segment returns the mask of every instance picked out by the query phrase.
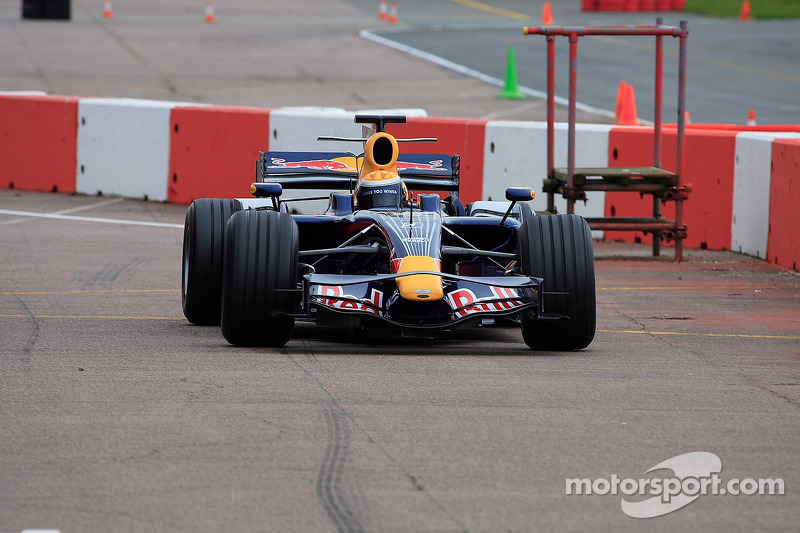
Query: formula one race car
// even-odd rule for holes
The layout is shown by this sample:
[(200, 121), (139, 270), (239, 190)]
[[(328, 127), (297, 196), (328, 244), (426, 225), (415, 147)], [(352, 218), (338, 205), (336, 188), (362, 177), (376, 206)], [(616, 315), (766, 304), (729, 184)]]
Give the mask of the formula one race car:
[[(521, 325), (524, 342), (534, 350), (570, 350), (586, 348), (594, 338), (596, 310), (593, 249), (590, 228), (583, 218), (573, 215), (537, 216), (524, 201), (534, 197), (532, 189), (515, 187), (506, 190), (506, 202), (476, 201), (465, 208), (459, 199), (459, 156), (440, 154), (399, 154), (398, 142), (436, 142), (432, 139), (398, 139), (384, 130), (387, 123), (406, 123), (403, 116), (356, 115), (355, 123), (369, 124), (362, 139), (322, 137), (318, 140), (363, 142), (364, 154), (332, 152), (262, 152), (249, 199), (198, 199), (189, 206), (185, 223), (182, 284), (183, 312), (191, 323), (203, 325), (221, 324), (224, 337), (236, 346), (282, 346), (291, 338), (296, 319), (344, 327), (373, 336), (409, 336), (432, 337), (464, 327), (499, 323)], [(327, 209), (319, 215), (289, 215), (288, 200), (281, 197), (283, 189), (339, 189), (329, 195)], [(439, 194), (418, 191), (447, 191), (450, 195), (442, 200)]]

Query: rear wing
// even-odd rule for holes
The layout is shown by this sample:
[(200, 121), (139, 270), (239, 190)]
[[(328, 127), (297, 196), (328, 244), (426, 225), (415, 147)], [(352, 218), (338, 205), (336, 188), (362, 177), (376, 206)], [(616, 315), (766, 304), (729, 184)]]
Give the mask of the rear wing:
[[(289, 152), (271, 151), (262, 153), (257, 163), (256, 178), (258, 182), (279, 182), (285, 189), (332, 189), (353, 190), (358, 178), (358, 172), (363, 162), (363, 155), (357, 156), (348, 152)], [(460, 156), (443, 154), (401, 154), (397, 161), (398, 172), (409, 189), (420, 191), (449, 191), (458, 193), (460, 173)]]

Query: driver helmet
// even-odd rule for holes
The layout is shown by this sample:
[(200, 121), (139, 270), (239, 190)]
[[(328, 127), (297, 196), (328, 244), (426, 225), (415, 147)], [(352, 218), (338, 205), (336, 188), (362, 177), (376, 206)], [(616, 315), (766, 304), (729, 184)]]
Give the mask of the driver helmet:
[(356, 191), (356, 202), (359, 209), (401, 209), (407, 200), (407, 188), (397, 173), (385, 170), (375, 170), (362, 177), (358, 184)]

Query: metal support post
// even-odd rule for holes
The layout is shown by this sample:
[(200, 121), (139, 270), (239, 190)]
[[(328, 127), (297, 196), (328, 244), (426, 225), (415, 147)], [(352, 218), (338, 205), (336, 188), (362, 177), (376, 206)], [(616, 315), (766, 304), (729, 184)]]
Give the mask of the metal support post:
[(574, 214), (574, 207), (575, 199), (573, 195), (574, 185), (575, 159), (576, 104), (577, 76), (577, 51), (578, 35), (575, 33), (569, 33), (569, 105), (568, 128), (568, 183), (569, 191), (567, 213)]
[[(684, 144), (685, 124), (686, 67), (687, 61), (687, 53), (688, 21), (680, 21), (680, 27), (682, 31), (679, 38), (679, 69), (678, 110), (677, 155), (677, 185), (679, 189), (682, 189), (685, 177), (685, 148)], [(675, 253), (676, 261), (680, 262), (683, 258), (683, 234), (677, 236), (675, 243)], [(683, 228), (683, 200), (681, 199), (676, 202), (676, 227)], [(683, 229), (679, 229), (682, 233)]]
[[(546, 37), (547, 43), (547, 180), (554, 180), (554, 132), (555, 110), (555, 36), (549, 35)], [(556, 213), (554, 202), (555, 192), (552, 188), (552, 181), (547, 194), (547, 209), (549, 213)]]

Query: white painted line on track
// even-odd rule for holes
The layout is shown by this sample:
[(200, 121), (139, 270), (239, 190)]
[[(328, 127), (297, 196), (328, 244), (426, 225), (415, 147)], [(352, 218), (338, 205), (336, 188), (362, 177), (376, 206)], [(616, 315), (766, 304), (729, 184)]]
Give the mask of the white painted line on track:
[[(362, 30), (358, 33), (360, 37), (428, 61), (463, 75), (471, 77), (492, 85), (503, 88), (505, 84), (504, 80), (499, 79), (425, 51), (400, 43), (376, 34), (370, 30)], [(584, 112), (596, 114), (613, 118), (615, 115), (613, 111), (598, 108), (576, 101), (576, 109)], [(543, 100), (547, 100), (547, 93), (535, 90), (521, 85), (518, 89), (523, 93)], [(569, 105), (569, 99), (555, 96), (554, 100), (556, 104), (566, 107)]]
[(0, 209), (0, 215), (6, 215), (35, 218), (42, 218), (86, 222), (103, 223), (142, 226), (183, 229), (184, 224), (177, 224), (143, 221), (88, 217), (65, 215), (53, 213), (43, 213)]
[[(116, 199), (107, 200), (102, 202), (70, 208), (49, 213), (55, 215), (63, 215), (112, 204), (120, 202), (124, 200), (123, 198), (114, 198)], [(27, 217), (0, 222), (0, 225), (8, 225), (23, 222), (36, 217)]]
[(124, 201), (124, 198), (115, 198), (104, 201), (99, 202), (92, 204), (85, 205), (53, 212), (53, 214), (68, 214), (94, 208), (113, 204)]

